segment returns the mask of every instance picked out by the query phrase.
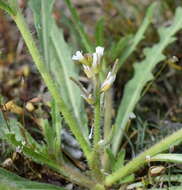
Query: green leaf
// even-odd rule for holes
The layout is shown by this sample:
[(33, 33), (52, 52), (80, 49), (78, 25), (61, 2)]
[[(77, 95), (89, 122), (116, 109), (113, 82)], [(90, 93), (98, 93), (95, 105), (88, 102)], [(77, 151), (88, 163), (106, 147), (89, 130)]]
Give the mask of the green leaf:
[(125, 156), (126, 153), (124, 149), (120, 151), (117, 156), (115, 163), (114, 163), (112, 171), (113, 171), (113, 172), (117, 170), (123, 166), (124, 166)]
[(68, 45), (66, 44), (64, 40), (62, 30), (61, 32), (55, 24), (52, 27), (51, 38), (54, 49), (53, 49), (55, 54), (58, 59), (58, 62), (52, 62), (52, 68), (51, 69), (55, 76), (55, 81), (56, 79), (58, 80), (59, 78), (58, 85), (64, 88), (60, 90), (60, 92), (66, 101), (67, 104), (73, 112), (85, 136), (88, 136), (88, 132), (86, 115), (84, 111), (83, 110), (83, 101), (81, 97), (81, 93), (79, 88), (70, 80), (70, 76), (76, 79), (78, 79), (78, 72), (76, 72), (75, 66), (72, 60), (71, 61), (71, 56)]
[(165, 59), (165, 57), (162, 53), (165, 48), (171, 43), (175, 41), (175, 37), (174, 39), (173, 35), (182, 28), (182, 8), (177, 8), (173, 24), (169, 27), (166, 28), (162, 27), (158, 29), (160, 30), (158, 31), (160, 39), (159, 43), (155, 45), (151, 48), (146, 48), (144, 51), (145, 59), (140, 63), (135, 63), (134, 66), (134, 77), (129, 81), (125, 87), (123, 98), (119, 107), (115, 123), (116, 127), (112, 141), (112, 149), (115, 156), (117, 152), (122, 140), (123, 134), (130, 116), (140, 98), (141, 93), (144, 87), (147, 83), (153, 79), (153, 76), (152, 71), (157, 64)]
[[(50, 34), (52, 26), (52, 22), (53, 22), (51, 18), (52, 10), (54, 2), (54, 0), (41, 0), (37, 1), (33, 0), (30, 0), (29, 2), (32, 9), (34, 13), (35, 26), (40, 40), (43, 52), (44, 60), (47, 67), (49, 68), (50, 64), (50, 52), (49, 48), (50, 42)], [(41, 15), (40, 13), (41, 11)]]
[(140, 41), (144, 38), (144, 34), (146, 31), (149, 25), (151, 24), (153, 13), (154, 10), (157, 5), (156, 1), (155, 3), (152, 4), (148, 9), (145, 17), (144, 20), (136, 34), (129, 45), (126, 49), (121, 55), (120, 59), (119, 60), (119, 67), (121, 67), (127, 59), (133, 52), (136, 48)]
[(13, 16), (16, 15), (16, 11), (12, 8), (11, 7), (6, 1), (6, 3), (2, 0), (0, 0), (0, 9), (3, 9), (4, 10), (9, 14)]
[(42, 130), (46, 143), (46, 145), (47, 153), (53, 155), (55, 152), (55, 146), (54, 146), (56, 134), (55, 135), (55, 131), (52, 127), (48, 121), (49, 120), (42, 120), (41, 125), (43, 130)]
[(128, 176), (127, 176), (120, 180), (119, 181), (118, 183), (120, 184), (129, 183), (133, 182), (135, 180), (135, 176), (136, 175), (132, 174)]
[(16, 139), (16, 135), (14, 134), (8, 133), (10, 134), (6, 134), (6, 139), (8, 143), (16, 148), (19, 147), (20, 149), (23, 153), (24, 154), (31, 159), (40, 164), (49, 166), (49, 167), (58, 172), (66, 176), (66, 175), (62, 168), (57, 164), (55, 160), (51, 160), (49, 155), (45, 152), (43, 147), (42, 145), (42, 149), (37, 149), (36, 147), (29, 145), (31, 144), (22, 143), (22, 141)]
[(116, 42), (111, 45), (111, 47), (107, 53), (108, 57), (112, 60), (110, 61), (115, 61), (115, 59), (119, 58), (117, 57), (121, 55), (124, 50), (125, 52), (126, 47), (128, 49), (129, 44), (130, 46), (130, 40), (131, 40), (133, 36), (131, 35), (127, 35), (123, 37), (122, 37)]
[(104, 18), (101, 18), (97, 21), (96, 26), (95, 33), (96, 45), (99, 46), (104, 46), (104, 27), (105, 21), (104, 23)]
[(87, 52), (90, 53), (93, 51), (93, 48), (91, 43), (88, 37), (88, 36), (85, 31), (80, 19), (78, 14), (76, 8), (73, 6), (72, 1), (68, 0), (64, 0), (64, 1), (69, 9), (71, 13), (72, 17), (73, 23), (81, 38), (81, 40)]
[(7, 122), (5, 120), (2, 112), (0, 110), (0, 138), (3, 138), (4, 134), (4, 130), (8, 130)]
[[(49, 0), (47, 1), (43, 0), (39, 1), (35, 0), (30, 0), (30, 5), (33, 11), (35, 20), (35, 24), (38, 35), (42, 45), (42, 50), (44, 55), (44, 59), (54, 79), (57, 86), (60, 90), (60, 94), (63, 98), (70, 110), (70, 114), (73, 114), (77, 120), (80, 127), (86, 138), (88, 136), (87, 119), (86, 113), (84, 111), (84, 105), (83, 100), (81, 97), (81, 92), (79, 88), (70, 80), (70, 76), (78, 80), (78, 71), (75, 66), (71, 58), (71, 51), (64, 39), (63, 31), (57, 27), (56, 23), (52, 17), (52, 7), (54, 0)], [(41, 14), (39, 13), (41, 9)]]
[(57, 186), (48, 184), (35, 182), (25, 179), (14, 174), (2, 168), (0, 168), (0, 189), (3, 190), (64, 190), (66, 189)]
[(152, 162), (153, 161), (169, 162), (176, 163), (182, 163), (182, 154), (158, 154), (158, 155), (151, 157), (150, 161)]
[(160, 188), (152, 188), (148, 190), (181, 190), (182, 188), (182, 186), (170, 186), (172, 187), (162, 188), (158, 189)]
[(116, 160), (114, 155), (113, 154), (111, 149), (109, 147), (108, 149), (107, 147), (106, 152), (109, 158), (109, 164), (111, 167), (111, 169), (114, 164), (115, 164)]
[(53, 99), (51, 106), (51, 110), (52, 124), (53, 129), (54, 127), (55, 135), (54, 144), (55, 148), (55, 152), (57, 156), (57, 157), (61, 157), (62, 159), (61, 144), (61, 135), (62, 123), (62, 119), (59, 112), (58, 106), (57, 106), (55, 101)]

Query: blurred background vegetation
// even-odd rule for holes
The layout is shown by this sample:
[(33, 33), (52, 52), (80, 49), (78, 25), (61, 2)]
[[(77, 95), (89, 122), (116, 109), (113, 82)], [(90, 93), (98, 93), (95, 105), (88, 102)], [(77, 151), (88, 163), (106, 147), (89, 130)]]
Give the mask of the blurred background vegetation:
[[(16, 117), (28, 129), (31, 134), (38, 130), (40, 119), (50, 117), (50, 109), (47, 103), (50, 98), (50, 96), (34, 65), (30, 56), (27, 52), (25, 45), (19, 33), (17, 28), (10, 17), (2, 11), (0, 12), (0, 86), (1, 104), (6, 103), (13, 100), (13, 104), (17, 110), (9, 110), (4, 117)], [(156, 77), (139, 103), (135, 111), (137, 117), (133, 124), (135, 125), (130, 131), (123, 148), (127, 147), (127, 158), (129, 159), (149, 146), (173, 131), (182, 127), (182, 64), (182, 32), (177, 33), (177, 41), (166, 49), (165, 53), (168, 59), (175, 56), (179, 59), (176, 64), (172, 65), (165, 61), (159, 64), (154, 73)], [(90, 42), (95, 45), (105, 46), (106, 51), (106, 59), (108, 64), (112, 65), (115, 59), (122, 55), (123, 49), (117, 46), (122, 38), (128, 36), (128, 39), (135, 34), (144, 19), (147, 7), (155, 0), (73, 0), (72, 1), (78, 12), (83, 25)], [(182, 5), (182, 0), (156, 0), (159, 4), (155, 12), (152, 24), (147, 30), (145, 36), (145, 40), (141, 41), (134, 53), (125, 63), (119, 71), (114, 87), (114, 94), (115, 104), (112, 113), (114, 118), (119, 101), (122, 97), (124, 84), (131, 78), (133, 72), (132, 63), (142, 59), (143, 55), (142, 51), (144, 47), (149, 47), (154, 43), (158, 41), (158, 36), (156, 30), (159, 26), (166, 26), (170, 25), (176, 8)], [(46, 168), (34, 163), (20, 154), (14, 151), (3, 141), (1, 141), (0, 148), (0, 162), (1, 166), (29, 179), (33, 179), (58, 185), (66, 184), (57, 175)], [(84, 46), (80, 42), (80, 38), (73, 24), (74, 20), (71, 15), (64, 1), (57, 0), (54, 6), (54, 10), (52, 15), (59, 27), (63, 28), (65, 38), (71, 47), (72, 51), (84, 49)], [(34, 37), (37, 39), (32, 12), (26, 0), (19, 0), (19, 5), (22, 9)], [(84, 164), (68, 155), (80, 168), (85, 168)], [(91, 110), (87, 108), (88, 118), (92, 118)], [(42, 138), (36, 135), (36, 140)], [(178, 165), (174, 170), (179, 170)], [(181, 153), (180, 147), (177, 151)], [(143, 175), (142, 170), (139, 176)], [(82, 80), (85, 80), (83, 76)]]

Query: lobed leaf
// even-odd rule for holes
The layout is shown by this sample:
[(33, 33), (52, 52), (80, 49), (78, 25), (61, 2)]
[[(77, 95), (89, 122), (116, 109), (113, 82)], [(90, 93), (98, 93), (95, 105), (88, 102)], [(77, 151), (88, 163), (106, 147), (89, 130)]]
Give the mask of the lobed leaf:
[(145, 17), (144, 20), (139, 29), (133, 38), (128, 46), (121, 55), (120, 59), (119, 60), (119, 67), (121, 67), (127, 59), (133, 52), (136, 48), (140, 41), (143, 40), (144, 36), (144, 34), (146, 31), (148, 27), (151, 23), (153, 14), (153, 12), (157, 4), (156, 2), (152, 4), (148, 9)]
[(169, 27), (166, 28), (162, 27), (158, 30), (160, 39), (159, 43), (155, 45), (151, 48), (146, 48), (144, 52), (145, 58), (141, 63), (135, 63), (134, 66), (134, 77), (129, 81), (125, 87), (123, 98), (120, 104), (115, 123), (116, 127), (113, 138), (112, 143), (112, 149), (114, 154), (116, 155), (123, 137), (123, 133), (125, 129), (131, 113), (132, 113), (136, 105), (140, 98), (141, 93), (144, 87), (147, 83), (153, 79), (153, 76), (152, 71), (157, 64), (165, 59), (165, 55), (163, 55), (163, 50), (171, 43), (175, 41), (174, 34), (182, 28), (182, 8), (178, 7), (176, 12), (173, 24)]

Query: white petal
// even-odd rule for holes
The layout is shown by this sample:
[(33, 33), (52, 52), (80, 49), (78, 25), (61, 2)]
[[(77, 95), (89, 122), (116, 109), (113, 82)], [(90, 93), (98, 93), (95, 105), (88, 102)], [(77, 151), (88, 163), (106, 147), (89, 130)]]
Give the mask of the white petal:
[(109, 72), (105, 81), (102, 83), (101, 88), (102, 89), (106, 87), (107, 85), (108, 87), (112, 85), (116, 77), (116, 75), (112, 75), (112, 74), (113, 73)]
[(100, 46), (99, 46), (97, 47), (96, 48), (96, 53), (100, 56), (98, 57), (102, 57), (104, 53), (104, 48)]
[(89, 66), (83, 65), (84, 71), (88, 78), (91, 78), (93, 74), (93, 73)]
[(111, 84), (115, 81), (116, 75), (111, 75), (108, 80), (109, 83)]
[(77, 61), (78, 59), (76, 55), (74, 55), (72, 56), (72, 60), (73, 60)]
[(131, 119), (135, 119), (136, 117), (136, 116), (132, 111), (129, 115), (130, 120)]
[(106, 80), (110, 78), (112, 73), (110, 72), (109, 72), (106, 78)]
[(72, 59), (76, 61), (80, 61), (80, 60), (84, 59), (84, 58), (81, 52), (79, 51), (77, 51), (75, 56), (74, 54), (72, 57)]
[(98, 57), (96, 53), (93, 53), (93, 63), (92, 64), (95, 69), (97, 66), (98, 61)]
[(102, 89), (103, 88), (107, 85), (109, 85), (107, 80), (106, 80), (102, 83), (101, 88)]

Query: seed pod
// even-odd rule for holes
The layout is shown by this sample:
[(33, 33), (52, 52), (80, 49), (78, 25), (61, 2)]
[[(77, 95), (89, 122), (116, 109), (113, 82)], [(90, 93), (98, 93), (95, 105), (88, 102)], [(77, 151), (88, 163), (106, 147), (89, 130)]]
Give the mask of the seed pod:
[(164, 173), (166, 169), (164, 166), (152, 166), (149, 170), (150, 175), (152, 176), (156, 176), (160, 175)]

